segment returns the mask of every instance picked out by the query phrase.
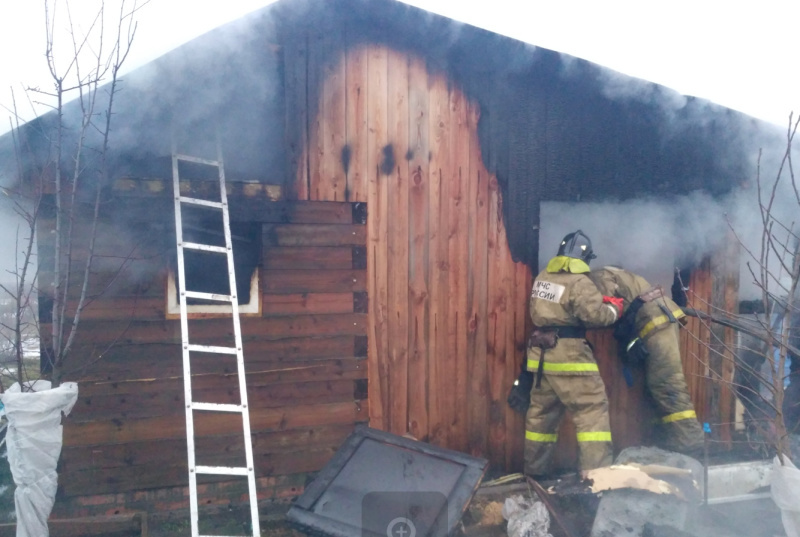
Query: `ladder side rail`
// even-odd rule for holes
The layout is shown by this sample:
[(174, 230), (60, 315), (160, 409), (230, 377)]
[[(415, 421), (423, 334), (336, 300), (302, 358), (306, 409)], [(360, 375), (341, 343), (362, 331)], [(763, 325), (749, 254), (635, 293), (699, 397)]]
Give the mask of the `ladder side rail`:
[(253, 535), (257, 537), (261, 536), (258, 507), (252, 439), (244, 362), (238, 293), (236, 283), (232, 238), (230, 229), (229, 206), (228, 202), (221, 143), (218, 137), (217, 144), (219, 171), (220, 193), (222, 206), (225, 240), (228, 251), (229, 290), (231, 294), (232, 321), (234, 326), (235, 346), (237, 350), (237, 365), (240, 395), (240, 403), (242, 407), (242, 419), (245, 455), (248, 477), (248, 484)]
[(191, 530), (193, 537), (199, 537), (199, 528), (198, 523), (199, 515), (195, 453), (194, 430), (192, 403), (192, 384), (186, 292), (185, 268), (183, 250), (183, 235), (180, 193), (179, 161), (173, 148), (172, 162), (175, 214), (175, 223), (177, 258), (177, 266), (179, 285), (178, 291), (179, 295), (181, 331), (181, 339), (184, 385), (184, 396), (186, 424), (188, 475), (189, 486)]

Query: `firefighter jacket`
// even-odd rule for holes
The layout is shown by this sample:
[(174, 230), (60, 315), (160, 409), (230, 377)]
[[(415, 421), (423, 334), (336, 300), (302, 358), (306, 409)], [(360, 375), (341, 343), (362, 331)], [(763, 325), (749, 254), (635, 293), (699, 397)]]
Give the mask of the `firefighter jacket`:
[[(643, 277), (626, 270), (610, 266), (594, 270), (589, 274), (589, 278), (595, 283), (600, 292), (606, 295), (623, 298), (625, 311), (634, 299), (652, 287)], [(667, 328), (672, 322), (685, 316), (681, 308), (667, 296), (663, 296), (642, 305), (635, 318), (635, 337), (639, 337), (644, 341), (655, 332)]]
[[(640, 337), (646, 350), (644, 364), (646, 384), (659, 413), (662, 427), (660, 446), (669, 450), (687, 453), (695, 452), (703, 446), (703, 434), (687, 386), (681, 361), (677, 320), (685, 315), (682, 311), (670, 298), (660, 297), (642, 304), (634, 320), (636, 334), (630, 334), (632, 338)], [(590, 276), (602, 293), (623, 298), (626, 310), (633, 300), (651, 287), (644, 278), (628, 271), (614, 267), (606, 267), (591, 272)]]
[[(532, 321), (538, 327), (602, 327), (612, 325), (617, 319), (617, 311), (615, 307), (603, 302), (603, 297), (595, 285), (587, 276), (589, 266), (581, 260), (560, 256), (554, 258), (548, 263), (548, 267), (538, 275), (533, 283), (529, 307)], [(598, 368), (589, 346), (583, 338), (569, 338), (559, 337), (554, 348), (546, 350), (543, 372), (550, 375), (598, 374)], [(528, 348), (527, 359), (527, 370), (537, 372), (542, 351), (539, 347)]]

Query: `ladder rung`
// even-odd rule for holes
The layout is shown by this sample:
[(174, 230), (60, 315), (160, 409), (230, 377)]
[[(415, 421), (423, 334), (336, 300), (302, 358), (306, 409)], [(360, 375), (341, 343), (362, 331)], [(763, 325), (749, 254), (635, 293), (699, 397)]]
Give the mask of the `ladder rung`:
[(219, 161), (215, 160), (206, 159), (198, 157), (191, 156), (183, 154), (175, 154), (174, 157), (179, 160), (212, 166), (219, 167)]
[(225, 205), (221, 202), (213, 201), (196, 198), (193, 198), (181, 196), (177, 199), (182, 203), (197, 205), (215, 208), (222, 209)]
[(192, 402), (190, 407), (194, 410), (214, 411), (221, 412), (237, 412), (241, 413), (243, 409), (242, 405), (230, 404), (211, 403), (201, 402)]
[(213, 301), (228, 302), (232, 302), (232, 297), (228, 295), (190, 291), (186, 291), (184, 295), (188, 298), (200, 299)]
[(188, 242), (184, 242), (177, 245), (184, 248), (190, 249), (227, 254), (228, 252), (226, 247), (217, 246)]
[(197, 474), (205, 474), (228, 475), (240, 475), (244, 476), (248, 475), (249, 471), (246, 467), (224, 467), (202, 466), (197, 465), (195, 469)]
[(190, 352), (203, 352), (207, 353), (228, 354), (237, 354), (238, 350), (233, 347), (210, 346), (191, 344), (187, 345), (187, 347)]

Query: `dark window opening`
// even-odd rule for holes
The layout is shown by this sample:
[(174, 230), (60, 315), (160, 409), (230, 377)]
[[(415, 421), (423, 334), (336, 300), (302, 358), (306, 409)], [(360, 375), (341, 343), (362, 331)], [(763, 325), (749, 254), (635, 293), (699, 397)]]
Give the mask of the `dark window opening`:
[[(244, 305), (250, 301), (252, 277), (259, 263), (261, 241), (260, 233), (261, 225), (254, 223), (231, 222), (230, 229), (232, 242), (236, 292), (239, 304)], [(218, 253), (184, 249), (184, 267), (187, 291), (193, 291), (226, 295), (230, 294), (228, 263), (226, 255)], [(183, 211), (183, 241), (216, 246), (225, 246), (224, 230), (221, 213), (203, 214), (211, 211)], [(187, 305), (220, 305), (203, 300), (188, 299)], [(176, 294), (180, 284), (178, 272), (174, 270)], [(174, 303), (178, 302), (177, 293), (174, 297)]]

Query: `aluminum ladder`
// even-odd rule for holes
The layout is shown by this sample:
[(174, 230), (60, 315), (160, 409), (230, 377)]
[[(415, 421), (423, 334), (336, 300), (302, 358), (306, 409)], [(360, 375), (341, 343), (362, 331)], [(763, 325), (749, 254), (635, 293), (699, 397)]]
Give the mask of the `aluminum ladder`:
[[(177, 255), (178, 286), (181, 325), (188, 464), (192, 537), (204, 537), (199, 534), (199, 517), (197, 483), (197, 475), (213, 475), (246, 476), (248, 481), (251, 524), (253, 537), (260, 537), (259, 517), (249, 411), (248, 405), (239, 309), (236, 287), (233, 253), (221, 143), (217, 137), (217, 161), (179, 154), (173, 136), (172, 151), (172, 162)], [(240, 414), (242, 420), (246, 466), (242, 467), (197, 466), (194, 430), (194, 411)], [(236, 356), (240, 399), (239, 404), (226, 404), (195, 401), (192, 394), (191, 352), (196, 352)], [(216, 303), (230, 304), (234, 333), (235, 347), (212, 346), (192, 344), (189, 340), (189, 322), (186, 299), (198, 299)], [(184, 255), (186, 249), (227, 256), (227, 263), (230, 295), (226, 295), (186, 290)], [(224, 231), (225, 247), (183, 241), (182, 209), (183, 205), (200, 207), (206, 210), (221, 211)], [(180, 162), (186, 162), (213, 167), (218, 170), (220, 195), (219, 201), (211, 201), (181, 195)]]

